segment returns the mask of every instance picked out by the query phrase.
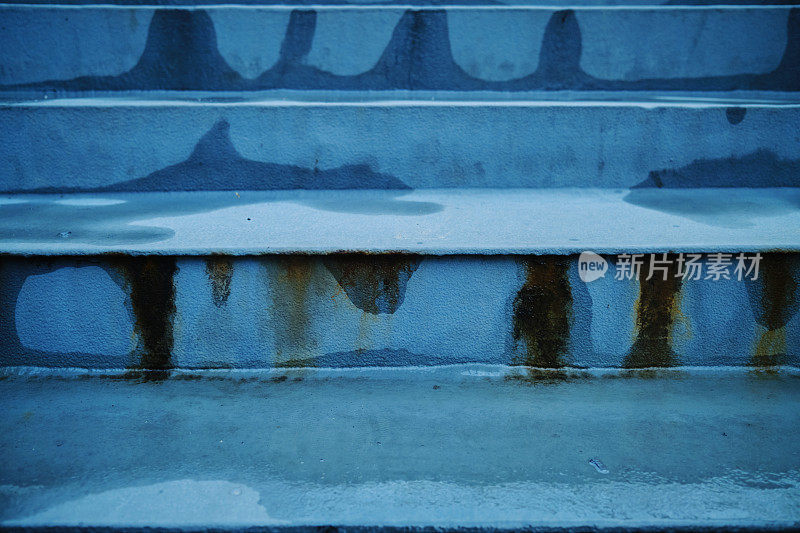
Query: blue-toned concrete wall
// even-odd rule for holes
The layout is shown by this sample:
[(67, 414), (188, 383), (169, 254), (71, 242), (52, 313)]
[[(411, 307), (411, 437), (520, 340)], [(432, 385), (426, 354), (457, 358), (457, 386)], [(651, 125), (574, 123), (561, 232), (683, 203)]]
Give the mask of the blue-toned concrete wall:
[(345, 255), (180, 258), (111, 256), (92, 258), (4, 258), (0, 272), (0, 363), (6, 365), (75, 366), (113, 368), (249, 368), (313, 366), (322, 367), (429, 365), (470, 362), (528, 365), (542, 367), (634, 367), (692, 365), (763, 365), (800, 364), (800, 262), (798, 254), (765, 253), (757, 280), (709, 280), (615, 279), (613, 265), (605, 277), (589, 282), (581, 281), (575, 257)]
[(472, 105), (430, 104), (286, 105), (279, 102), (243, 104), (208, 104), (185, 102), (128, 103), (99, 101), (0, 105), (0, 191), (74, 192), (79, 191), (261, 190), (278, 189), (397, 189), (443, 187), (759, 187), (800, 185), (800, 105), (730, 107), (715, 105), (608, 105), (589, 102), (577, 105), (479, 103)]
[(605, 10), (536, 8), (471, 10), (457, 7), (436, 9), (372, 8), (343, 9), (229, 8), (198, 9), (0, 7), (0, 84), (5, 91), (31, 91), (35, 96), (52, 91), (188, 90), (239, 91), (273, 89), (324, 90), (379, 90), (520, 91), (547, 90), (656, 91), (800, 90), (800, 12), (796, 8), (692, 9), (682, 8)]

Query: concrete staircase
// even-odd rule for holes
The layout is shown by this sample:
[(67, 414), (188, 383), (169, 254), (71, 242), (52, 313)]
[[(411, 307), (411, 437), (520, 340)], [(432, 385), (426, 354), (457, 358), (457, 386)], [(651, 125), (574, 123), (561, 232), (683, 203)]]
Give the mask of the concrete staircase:
[(234, 528), (655, 528), (778, 528), (800, 525), (800, 380), (800, 21), (800, 9), (791, 5), (615, 2), (555, 6), (524, 3), (262, 5), (87, 3), (0, 4), (0, 361), (6, 409), (0, 420), (0, 525), (10, 528), (107, 527)]

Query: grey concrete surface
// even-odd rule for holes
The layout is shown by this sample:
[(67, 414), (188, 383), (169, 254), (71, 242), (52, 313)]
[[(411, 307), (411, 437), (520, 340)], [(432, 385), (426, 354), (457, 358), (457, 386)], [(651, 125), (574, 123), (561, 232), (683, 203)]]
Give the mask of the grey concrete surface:
[(538, 188), (610, 188), (797, 187), (800, 156), (798, 152), (800, 105), (777, 100), (767, 103), (762, 93), (752, 102), (707, 101), (702, 93), (682, 94), (687, 100), (647, 98), (624, 102), (625, 95), (608, 100), (544, 99), (424, 100), (412, 90), (401, 101), (376, 98), (326, 101), (326, 93), (316, 94), (317, 102), (267, 97), (241, 100), (134, 98), (96, 97), (0, 102), (0, 192), (35, 193), (255, 190)]
[(465, 254), (569, 254), (589, 250), (604, 253), (665, 252), (746, 252), (800, 249), (800, 188), (739, 188), (546, 189), (282, 191), (222, 191), (13, 195), (0, 196), (0, 253), (24, 255), (94, 254), (112, 251), (139, 254), (198, 255), (206, 254), (325, 253), (347, 251), (423, 253), (432, 255)]
[(5, 370), (0, 385), (0, 457), (0, 521), (1, 525), (222, 526), (367, 525), (502, 526), (798, 526), (800, 513), (800, 381), (796, 369), (764, 374), (746, 370), (594, 371), (528, 375), (524, 369), (477, 365), (413, 369), (176, 373), (168, 380), (122, 379), (125, 374), (86, 372), (79, 374)]

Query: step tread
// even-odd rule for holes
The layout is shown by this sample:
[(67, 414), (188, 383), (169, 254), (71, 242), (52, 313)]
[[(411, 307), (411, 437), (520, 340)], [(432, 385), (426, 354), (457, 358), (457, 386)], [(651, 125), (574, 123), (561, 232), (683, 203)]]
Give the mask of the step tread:
[(735, 107), (754, 108), (800, 108), (800, 93), (784, 91), (732, 91), (728, 92), (670, 91), (524, 91), (519, 92), (407, 90), (356, 91), (342, 90), (294, 90), (276, 89), (263, 91), (127, 91), (123, 93), (97, 91), (90, 96), (66, 92), (51, 96), (32, 96), (28, 93), (8, 91), (0, 94), (0, 108), (67, 108), (90, 109), (98, 108), (217, 107), (221, 108), (252, 107), (409, 107), (600, 107), (660, 107), (710, 109)]
[(524, 371), (480, 366), (382, 371), (382, 378), (359, 370), (333, 373), (299, 370), (254, 375), (197, 372), (157, 382), (85, 377), (10, 376), (0, 382), (4, 410), (0, 420), (0, 446), (5, 452), (0, 474), (1, 526), (233, 527), (258, 526), (417, 526), (515, 528), (530, 526), (588, 527), (796, 526), (800, 485), (795, 452), (800, 444), (800, 388), (795, 374), (775, 374), (768, 379), (743, 369), (735, 372), (651, 371), (647, 380), (622, 373), (560, 381), (528, 378)]
[(590, 250), (600, 253), (679, 251), (687, 252), (800, 250), (800, 188), (643, 189), (453, 189), (309, 191), (223, 191), (41, 195), (5, 195), (0, 198), (0, 253), (28, 255), (76, 255), (112, 252), (173, 255), (364, 252), (369, 253), (404, 252), (436, 255), (455, 254), (570, 254)]

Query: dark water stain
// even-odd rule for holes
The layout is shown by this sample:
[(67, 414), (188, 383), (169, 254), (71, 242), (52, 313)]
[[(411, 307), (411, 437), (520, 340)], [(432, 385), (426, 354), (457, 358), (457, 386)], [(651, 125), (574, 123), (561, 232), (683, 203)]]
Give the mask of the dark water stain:
[[(131, 321), (135, 324), (141, 320), (149, 331), (147, 344), (151, 347), (155, 346), (158, 356), (163, 356), (166, 345), (171, 346), (171, 327), (153, 325), (159, 318), (146, 316), (147, 297), (141, 295), (148, 290), (143, 282), (138, 285), (136, 305), (134, 305), (129, 279), (125, 274), (130, 269), (125, 265), (131, 258), (135, 264), (143, 260), (124, 256), (82, 257), (6, 257), (0, 257), (0, 364), (13, 366), (33, 364), (47, 366), (56, 362), (58, 366), (67, 366), (79, 368), (98, 368), (108, 364), (107, 355), (80, 352), (66, 353), (61, 352), (55, 353), (27, 348), (22, 345), (16, 330), (16, 313), (17, 299), (26, 279), (33, 275), (45, 275), (67, 267), (77, 268), (98, 267), (106, 271), (111, 279), (128, 295), (128, 305)], [(163, 377), (164, 369), (154, 370), (156, 378)], [(141, 344), (136, 349), (141, 359), (144, 348)], [(119, 379), (134, 379), (138, 377), (126, 374)], [(161, 308), (170, 308), (171, 304), (167, 300)], [(137, 326), (140, 342), (145, 339)], [(172, 311), (166, 311), (162, 315), (169, 315)], [(162, 337), (158, 330), (165, 331)], [(161, 311), (154, 309), (156, 315)], [(137, 363), (136, 368), (144, 365)], [(145, 362), (151, 358), (147, 355)], [(172, 297), (165, 295), (168, 300)]]
[(699, 159), (682, 167), (657, 170), (651, 171), (646, 179), (631, 188), (633, 189), (664, 188), (674, 189), (714, 187), (721, 188), (744, 187), (760, 188), (767, 187), (800, 187), (800, 159), (785, 159), (766, 149), (760, 149), (740, 157), (728, 157), (709, 159)]
[[(422, 216), (440, 211), (442, 206), (432, 202), (419, 202), (402, 199), (402, 191), (366, 191), (355, 196), (348, 191), (326, 191), (315, 196), (285, 195), (279, 192), (261, 191), (224, 192), (203, 191), (182, 195), (146, 195), (109, 193), (98, 199), (107, 200), (108, 204), (80, 205), (63, 203), (64, 199), (54, 194), (23, 198), (20, 202), (0, 204), (0, 242), (88, 244), (102, 246), (133, 245), (165, 241), (175, 236), (175, 230), (169, 227), (149, 225), (140, 221), (155, 218), (175, 217), (209, 212), (229, 207), (256, 205), (255, 212), (263, 208), (264, 204), (279, 201), (289, 201), (316, 209), (357, 214), (388, 214), (400, 216)], [(243, 224), (249, 224), (249, 216), (243, 214), (239, 220)]]
[(120, 76), (84, 76), (69, 80), (55, 80), (10, 86), (5, 88), (79, 91), (102, 90), (221, 90), (232, 91), (278, 89), (381, 90), (391, 89), (475, 91), (586, 90), (622, 91), (655, 90), (706, 91), (765, 90), (800, 91), (800, 9), (793, 8), (787, 16), (787, 42), (779, 65), (770, 73), (682, 78), (656, 78), (628, 81), (593, 78), (581, 69), (582, 37), (573, 9), (553, 12), (543, 34), (537, 71), (527, 76), (509, 81), (487, 81), (470, 76), (453, 60), (446, 9), (406, 10), (396, 26), (386, 47), (377, 62), (369, 71), (351, 76), (340, 76), (305, 64), (316, 30), (316, 9), (292, 10), (277, 62), (254, 80), (245, 79), (229, 66), (219, 54), (213, 22), (203, 10), (160, 9), (156, 11), (152, 19), (144, 52), (134, 68)]
[(139, 224), (135, 222), (145, 219), (150, 215), (157, 216), (198, 212), (214, 209), (219, 200), (198, 203), (195, 199), (190, 199), (183, 205), (177, 205), (174, 199), (148, 199), (133, 197), (114, 205), (81, 206), (58, 203), (58, 198), (54, 196), (49, 198), (39, 197), (22, 202), (0, 205), (0, 241), (36, 243), (83, 243), (102, 246), (126, 244), (131, 245), (164, 241), (174, 236), (175, 232), (170, 228)]
[(291, 15), (277, 63), (256, 79), (256, 86), (263, 88), (366, 90), (415, 89), (432, 89), (453, 83), (457, 85), (474, 84), (474, 80), (456, 66), (452, 58), (447, 27), (446, 12), (442, 10), (421, 11), (408, 9), (399, 20), (386, 47), (376, 63), (369, 71), (350, 76), (341, 76), (304, 64), (303, 59), (310, 49), (315, 34), (317, 12), (313, 10), (295, 10)]
[[(164, 241), (174, 236), (176, 231), (168, 227), (142, 225), (139, 221), (155, 218), (189, 215), (208, 212), (234, 206), (238, 206), (275, 201), (274, 197), (265, 192), (253, 192), (239, 195), (233, 194), (199, 194), (175, 196), (167, 195), (129, 195), (119, 196), (112, 193), (99, 199), (110, 201), (104, 204), (87, 204), (65, 203), (62, 197), (55, 195), (42, 196), (0, 206), (0, 241), (48, 243), (84, 243), (101, 246), (132, 245)], [(58, 192), (53, 190), (41, 191), (15, 191), (18, 192)]]
[(367, 164), (353, 164), (325, 170), (289, 165), (256, 161), (242, 157), (230, 139), (230, 122), (221, 118), (201, 137), (190, 156), (184, 161), (153, 172), (146, 176), (101, 187), (43, 188), (16, 192), (42, 193), (59, 192), (131, 192), (154, 191), (240, 191), (293, 190), (406, 189), (411, 188), (395, 176), (374, 172)]
[(403, 303), (407, 284), (413, 274), (418, 267), (421, 260), (419, 256), (400, 254), (333, 254), (324, 257), (323, 262), (354, 305), (360, 309), (372, 314), (393, 314)]
[(524, 264), (526, 277), (513, 302), (513, 338), (515, 342), (524, 344), (525, 357), (516, 363), (531, 367), (548, 368), (559, 368), (565, 365), (564, 358), (567, 353), (573, 316), (571, 287), (568, 276), (569, 258), (554, 256), (542, 256), (525, 259)]
[[(800, 159), (782, 159), (769, 150), (758, 150), (745, 156), (713, 159), (700, 159), (682, 167), (651, 171), (647, 179), (632, 187), (624, 197), (625, 202), (649, 209), (685, 217), (707, 225), (730, 228), (742, 228), (753, 227), (760, 219), (796, 212), (800, 207)], [(696, 188), (771, 188), (782, 187), (789, 189), (778, 194), (753, 196), (749, 194), (720, 194), (697, 193)]]
[(24, 85), (29, 87), (73, 91), (107, 90), (112, 91), (135, 90), (190, 90), (197, 89), (220, 90), (231, 88), (243, 88), (244, 79), (239, 73), (229, 66), (219, 51), (213, 22), (205, 10), (158, 9), (153, 12), (143, 53), (134, 67), (125, 73), (114, 76), (83, 76), (63, 81), (51, 81)]
[[(231, 141), (229, 123), (222, 118), (197, 143), (191, 155), (184, 161), (153, 172), (147, 176), (100, 187), (48, 187), (7, 191), (11, 193), (98, 193), (216, 191), (248, 191), (247, 194), (183, 196), (178, 199), (168, 196), (109, 196), (109, 204), (93, 205), (66, 204), (56, 197), (31, 199), (27, 201), (0, 205), (0, 241), (75, 242), (103, 245), (133, 244), (163, 241), (174, 236), (174, 230), (165, 227), (147, 226), (131, 223), (142, 219), (193, 214), (221, 209), (229, 206), (271, 202), (287, 198), (266, 195), (267, 191), (310, 189), (332, 191), (323, 197), (291, 197), (291, 201), (322, 210), (363, 214), (392, 214), (400, 216), (420, 216), (439, 212), (444, 208), (438, 203), (404, 200), (397, 197), (412, 189), (399, 179), (387, 174), (376, 173), (366, 164), (345, 165), (324, 170), (247, 160), (240, 155)], [(357, 189), (364, 193), (356, 200), (342, 193)]]
[(795, 315), (800, 307), (800, 298), (797, 291), (800, 286), (800, 258), (796, 254), (780, 253), (762, 254), (759, 270), (758, 280), (746, 279), (750, 303), (756, 322), (761, 326), (750, 363), (754, 366), (765, 367), (774, 366), (786, 363), (787, 359), (786, 326)]
[(706, 225), (727, 228), (752, 228), (765, 218), (780, 216), (796, 212), (800, 207), (800, 188), (784, 189), (778, 194), (761, 194), (757, 195), (743, 192), (727, 195), (716, 194), (710, 191), (699, 192), (691, 189), (675, 189), (669, 190), (652, 188), (631, 190), (624, 197), (625, 201), (637, 206), (686, 218)]
[(301, 256), (286, 256), (269, 260), (268, 268), (272, 302), (271, 319), (275, 340), (275, 367), (306, 367), (315, 366), (314, 356), (316, 352), (309, 332), (312, 313), (310, 308), (311, 290), (310, 286), (314, 276), (314, 259)]
[(743, 121), (746, 115), (746, 108), (740, 107), (728, 107), (726, 110), (726, 117), (729, 123), (733, 125), (737, 125)]
[(230, 293), (230, 288), (234, 267), (232, 259), (228, 257), (216, 256), (212, 256), (206, 259), (206, 273), (211, 283), (213, 301), (216, 307), (221, 307), (226, 304)]
[(624, 368), (666, 367), (675, 366), (677, 358), (672, 346), (674, 324), (680, 315), (680, 304), (681, 278), (677, 277), (679, 265), (674, 254), (669, 254), (666, 276), (656, 269), (652, 278), (648, 280), (650, 262), (658, 258), (651, 253), (639, 272), (640, 293), (635, 305), (635, 314), (636, 338), (623, 363)]
[(326, 170), (250, 160), (242, 157), (233, 144), (230, 137), (230, 126), (227, 120), (221, 119), (201, 138), (187, 160), (154, 172), (143, 178), (115, 184), (96, 190), (100, 192), (194, 190), (281, 190), (304, 189), (409, 189), (410, 187), (395, 177), (375, 172), (366, 164), (345, 165), (340, 167)]
[(134, 327), (140, 339), (139, 352), (141, 361), (135, 370), (155, 371), (141, 375), (145, 379), (162, 379), (168, 376), (168, 370), (173, 367), (171, 360), (173, 344), (173, 319), (176, 311), (174, 278), (177, 268), (176, 258), (165, 256), (123, 256), (115, 259), (111, 258), (110, 263), (122, 276), (128, 289), (134, 320)]

